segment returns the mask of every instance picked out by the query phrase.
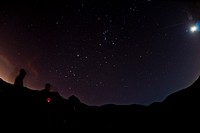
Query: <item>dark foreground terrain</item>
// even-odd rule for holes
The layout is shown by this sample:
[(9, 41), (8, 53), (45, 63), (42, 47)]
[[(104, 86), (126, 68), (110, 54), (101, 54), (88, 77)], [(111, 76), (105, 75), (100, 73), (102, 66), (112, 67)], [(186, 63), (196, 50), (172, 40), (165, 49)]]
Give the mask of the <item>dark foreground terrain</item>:
[(94, 132), (111, 130), (112, 131), (116, 131), (119, 129), (123, 131), (138, 132), (148, 131), (165, 132), (172, 132), (175, 130), (191, 132), (198, 132), (200, 127), (199, 111), (200, 91), (200, 77), (192, 85), (185, 89), (183, 89), (168, 96), (164, 101), (151, 104), (147, 106), (133, 104), (131, 105), (119, 105), (109, 104), (101, 106), (89, 106), (83, 103), (76, 97), (72, 96), (67, 99), (62, 98), (57, 92), (39, 91), (34, 90), (24, 87), (16, 87), (0, 79), (0, 129), (3, 131), (17, 131), (17, 130), (30, 132), (36, 130), (40, 131), (43, 130), (55, 130), (63, 132), (72, 131), (90, 131)]

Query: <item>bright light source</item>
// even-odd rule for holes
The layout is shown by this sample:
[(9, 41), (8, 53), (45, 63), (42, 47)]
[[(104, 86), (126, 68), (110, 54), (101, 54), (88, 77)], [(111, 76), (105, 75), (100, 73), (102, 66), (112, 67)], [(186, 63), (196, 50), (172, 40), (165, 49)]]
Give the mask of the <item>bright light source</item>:
[(191, 32), (193, 32), (197, 31), (198, 27), (197, 29), (197, 26), (192, 26), (190, 29)]
[(48, 104), (49, 103), (51, 102), (51, 98), (48, 97), (47, 100)]

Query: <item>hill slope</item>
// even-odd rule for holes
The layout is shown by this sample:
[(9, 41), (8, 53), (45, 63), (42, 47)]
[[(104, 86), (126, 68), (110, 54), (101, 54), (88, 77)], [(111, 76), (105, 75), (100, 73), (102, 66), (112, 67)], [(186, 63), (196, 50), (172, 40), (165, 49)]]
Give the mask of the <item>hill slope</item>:
[[(142, 130), (146, 127), (155, 131), (158, 126), (164, 128), (170, 129), (175, 128), (187, 128), (191, 124), (194, 130), (196, 127), (196, 123), (199, 119), (199, 115), (200, 87), (200, 78), (198, 78), (192, 85), (187, 88), (183, 89), (170, 95), (162, 102), (156, 103), (152, 103), (151, 105), (147, 106), (132, 104), (133, 105), (117, 105), (109, 104), (101, 106), (89, 106), (83, 103), (76, 97), (72, 96), (67, 99), (62, 98), (57, 92), (49, 92), (32, 90), (28, 88), (24, 87), (16, 87), (0, 79), (0, 123), (1, 127), (16, 127), (21, 130), (25, 127), (29, 129), (62, 129), (63, 131), (73, 129), (83, 128), (88, 129), (94, 128), (99, 129), (122, 129), (135, 130), (137, 129)], [(163, 123), (170, 121), (167, 125)], [(143, 128), (139, 128), (142, 126)]]

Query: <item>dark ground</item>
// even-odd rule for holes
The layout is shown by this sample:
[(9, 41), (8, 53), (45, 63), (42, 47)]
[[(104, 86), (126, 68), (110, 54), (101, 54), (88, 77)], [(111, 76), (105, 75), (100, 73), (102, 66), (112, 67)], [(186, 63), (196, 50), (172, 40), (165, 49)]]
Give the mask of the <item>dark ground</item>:
[[(34, 90), (24, 87), (17, 87), (2, 80), (0, 80), (0, 124), (2, 131), (5, 127), (6, 131), (13, 130), (17, 131), (50, 130), (62, 131), (63, 132), (80, 130), (83, 131), (90, 131), (94, 132), (99, 131), (115, 130), (130, 131), (137, 131), (141, 132), (146, 130), (151, 131), (161, 132), (178, 130), (180, 131), (185, 130), (185, 131), (189, 130), (190, 132), (199, 130), (199, 116), (200, 86), (200, 79), (199, 79), (187, 88), (169, 95), (163, 102), (153, 103), (147, 106), (133, 104), (131, 105), (120, 105), (108, 104), (101, 106), (89, 106), (81, 102), (78, 98), (73, 95), (67, 99), (62, 98), (57, 92), (39, 91)], [(51, 98), (51, 102), (47, 102), (47, 98)]]

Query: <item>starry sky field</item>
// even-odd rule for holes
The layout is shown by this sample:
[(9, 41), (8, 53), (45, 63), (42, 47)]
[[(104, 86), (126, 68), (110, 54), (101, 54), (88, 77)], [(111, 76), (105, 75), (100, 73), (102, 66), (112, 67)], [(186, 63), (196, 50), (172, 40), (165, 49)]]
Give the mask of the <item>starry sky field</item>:
[(153, 102), (161, 101), (170, 94), (191, 85), (200, 75), (200, 43), (199, 30), (192, 33), (190, 27), (194, 25), (199, 25), (200, 13), (200, 2), (196, 1), (148, 0), (70, 0), (64, 0), (44, 1), (38, 0), (24, 2), (17, 0), (0, 2), (0, 77), (12, 84), (20, 68), (24, 68), (27, 72), (24, 82), (25, 86), (35, 90), (42, 90), (47, 82), (52, 85), (52, 91), (58, 91), (65, 99), (74, 94), (83, 102), (89, 105), (118, 104), (140, 104), (147, 105)]

